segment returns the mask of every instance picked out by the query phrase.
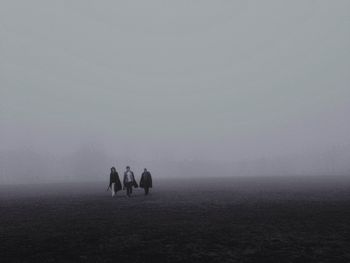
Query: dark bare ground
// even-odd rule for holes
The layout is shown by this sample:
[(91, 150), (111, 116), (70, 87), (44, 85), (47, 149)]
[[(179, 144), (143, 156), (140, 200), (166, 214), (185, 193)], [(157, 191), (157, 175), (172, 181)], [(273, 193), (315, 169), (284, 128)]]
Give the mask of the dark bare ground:
[(216, 180), (164, 180), (157, 183), (150, 196), (145, 197), (138, 188), (132, 198), (126, 198), (123, 192), (119, 192), (117, 198), (112, 199), (101, 184), (68, 185), (14, 186), (0, 187), (0, 248), (1, 262), (350, 262), (350, 180), (344, 177), (334, 178), (265, 178), (239, 178)]

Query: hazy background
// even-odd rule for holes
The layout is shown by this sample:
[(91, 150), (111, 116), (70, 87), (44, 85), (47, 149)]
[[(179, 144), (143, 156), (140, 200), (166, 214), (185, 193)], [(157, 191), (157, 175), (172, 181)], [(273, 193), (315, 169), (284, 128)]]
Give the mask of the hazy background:
[(115, 164), (119, 173), (129, 164), (137, 174), (146, 165), (156, 177), (189, 176), (204, 176), (316, 174), (350, 174), (350, 1), (169, 1), (57, 1), (37, 0), (27, 1), (1, 0), (0, 5), (0, 183), (27, 182), (38, 182), (67, 179), (106, 180), (110, 167)]

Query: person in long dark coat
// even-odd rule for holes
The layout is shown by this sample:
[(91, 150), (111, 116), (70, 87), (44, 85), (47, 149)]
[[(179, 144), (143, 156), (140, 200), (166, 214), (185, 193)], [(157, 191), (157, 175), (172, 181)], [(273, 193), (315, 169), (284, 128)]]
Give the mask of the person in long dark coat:
[(133, 187), (137, 188), (138, 186), (134, 176), (134, 174), (131, 170), (129, 166), (127, 166), (124, 175), (123, 184), (127, 191), (127, 195), (129, 198), (132, 193), (132, 187)]
[(122, 189), (122, 187), (121, 182), (119, 178), (119, 174), (117, 172), (115, 167), (113, 167), (111, 168), (110, 179), (109, 188), (110, 188), (112, 193), (112, 197), (114, 197), (117, 192), (118, 191)]
[(140, 187), (144, 189), (145, 193), (145, 195), (148, 195), (149, 191), (149, 188), (152, 188), (152, 177), (150, 172), (145, 168), (144, 171), (141, 176), (140, 183)]

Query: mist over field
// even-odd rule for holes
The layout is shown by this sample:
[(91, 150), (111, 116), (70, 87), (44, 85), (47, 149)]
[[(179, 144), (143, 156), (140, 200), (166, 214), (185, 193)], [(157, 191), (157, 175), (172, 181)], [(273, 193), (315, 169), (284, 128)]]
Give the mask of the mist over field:
[(34, 152), (4, 153), (1, 156), (1, 173), (2, 171), (1, 183), (18, 183), (31, 184), (35, 183), (91, 181), (109, 181), (109, 169), (112, 165), (116, 166), (120, 176), (125, 170), (125, 166), (131, 164), (137, 178), (140, 178), (143, 168), (147, 167), (151, 170), (155, 177), (160, 179), (167, 178), (177, 178), (181, 179), (186, 178), (215, 177), (219, 178), (237, 176), (313, 176), (317, 175), (326, 176), (348, 176), (350, 172), (349, 164), (350, 156), (348, 152), (349, 148), (344, 148), (337, 151), (324, 152), (316, 154), (289, 156), (284, 156), (274, 159), (262, 158), (254, 160), (232, 160), (232, 162), (217, 161), (189, 160), (164, 160), (148, 161), (142, 162), (138, 160), (127, 161), (121, 162), (122, 158), (115, 161), (109, 156), (102, 152), (85, 147), (82, 151), (70, 154), (67, 156), (58, 158), (53, 155), (48, 155), (44, 156)]
[[(350, 262), (350, 24), (350, 1), (342, 0), (250, 0), (185, 0), (167, 1), (59, 0), (0, 0), (0, 262), (56, 262), (215, 263), (235, 262), (246, 263)], [(124, 172), (127, 165), (132, 171)]]
[(114, 165), (121, 174), (129, 164), (137, 175), (147, 166), (157, 178), (188, 177), (213, 177), (275, 175), (350, 175), (350, 169), (350, 73), (350, 1), (344, 1), (138, 1), (17, 1), (3, 0), (0, 4), (0, 184), (108, 180), (110, 166)]

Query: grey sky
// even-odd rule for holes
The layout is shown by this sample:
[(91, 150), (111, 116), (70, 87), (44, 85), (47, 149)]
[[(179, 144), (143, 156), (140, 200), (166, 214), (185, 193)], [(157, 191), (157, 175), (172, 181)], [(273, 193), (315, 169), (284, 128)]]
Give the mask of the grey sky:
[(350, 140), (349, 114), (350, 110), (350, 1), (92, 1), (2, 1), (0, 4), (0, 98), (0, 152), (29, 150), (34, 152), (64, 154), (75, 151), (84, 145), (94, 145), (113, 158), (133, 158), (141, 162), (162, 159), (176, 160), (189, 159), (219, 161), (242, 160), (321, 151), (337, 145), (347, 145)]

